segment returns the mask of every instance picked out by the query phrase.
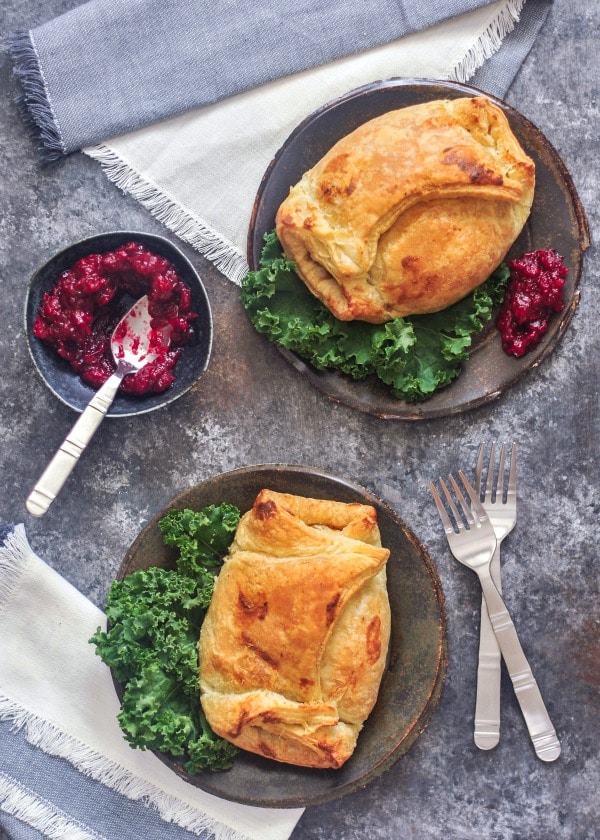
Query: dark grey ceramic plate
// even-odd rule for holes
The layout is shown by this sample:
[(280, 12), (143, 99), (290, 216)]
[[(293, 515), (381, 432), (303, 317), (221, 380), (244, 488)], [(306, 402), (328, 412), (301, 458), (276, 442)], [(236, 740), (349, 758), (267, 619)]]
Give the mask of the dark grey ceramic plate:
[[(418, 420), (457, 414), (495, 400), (510, 386), (542, 362), (555, 347), (571, 320), (579, 301), (579, 284), (584, 250), (589, 246), (588, 228), (584, 212), (571, 179), (560, 157), (540, 131), (517, 111), (497, 98), (485, 94), (505, 112), (515, 134), (536, 165), (536, 193), (530, 219), (509, 253), (509, 258), (530, 250), (554, 248), (562, 255), (569, 270), (564, 292), (565, 307), (562, 313), (554, 317), (546, 336), (536, 349), (518, 360), (503, 353), (497, 329), (490, 327), (476, 339), (470, 358), (459, 378), (424, 403), (411, 404), (395, 399), (387, 388), (373, 377), (360, 383), (338, 373), (318, 371), (289, 351), (281, 349), (285, 358), (317, 387), (331, 398), (355, 409), (389, 419)], [(255, 200), (248, 237), (248, 260), (252, 269), (258, 266), (264, 234), (273, 229), (276, 211), (292, 185), (340, 139), (366, 121), (391, 110), (435, 99), (479, 95), (484, 93), (470, 86), (456, 83), (409, 79), (393, 79), (373, 83), (353, 91), (308, 116), (290, 135), (267, 169)]]
[(175, 370), (176, 380), (166, 392), (139, 397), (119, 391), (115, 400), (108, 412), (108, 417), (127, 416), (149, 412), (167, 405), (188, 391), (207, 368), (212, 346), (212, 315), (205, 289), (195, 269), (181, 251), (165, 238), (148, 233), (120, 231), (99, 234), (71, 245), (55, 255), (35, 272), (28, 287), (25, 305), (25, 330), (31, 357), (41, 377), (53, 393), (64, 403), (81, 413), (96, 391), (83, 382), (66, 361), (59, 357), (52, 348), (34, 337), (32, 329), (44, 293), (51, 291), (60, 274), (71, 267), (79, 259), (90, 254), (109, 252), (130, 241), (139, 242), (149, 250), (170, 260), (192, 292), (193, 308), (199, 317), (193, 322), (194, 338), (183, 349)]
[(118, 575), (119, 580), (138, 569), (154, 566), (173, 567), (175, 558), (174, 549), (164, 547), (157, 523), (169, 510), (186, 507), (200, 509), (209, 504), (232, 503), (244, 511), (250, 509), (259, 491), (264, 488), (306, 496), (372, 504), (377, 509), (383, 544), (392, 550), (388, 565), (388, 588), (392, 612), (391, 654), (376, 705), (360, 735), (355, 753), (340, 770), (314, 770), (282, 764), (245, 752), (240, 753), (230, 771), (189, 776), (176, 759), (160, 754), (160, 758), (186, 781), (222, 798), (256, 806), (301, 807), (336, 799), (362, 788), (386, 770), (404, 754), (426, 727), (439, 698), (446, 671), (446, 622), (443, 593), (437, 571), (427, 552), (406, 524), (386, 505), (362, 487), (315, 469), (284, 465), (262, 465), (241, 469), (216, 476), (180, 494), (149, 522), (128, 550)]

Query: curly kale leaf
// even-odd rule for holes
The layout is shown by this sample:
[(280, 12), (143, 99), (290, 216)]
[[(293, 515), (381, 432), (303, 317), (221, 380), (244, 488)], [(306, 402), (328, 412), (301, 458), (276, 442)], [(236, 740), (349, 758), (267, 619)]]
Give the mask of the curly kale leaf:
[(185, 768), (189, 773), (228, 769), (238, 751), (235, 746), (216, 735), (210, 728), (202, 712), (197, 694), (191, 695), (181, 692), (179, 681), (160, 668), (158, 662), (152, 662), (143, 669), (138, 677), (129, 681), (125, 688), (118, 721), (127, 741), (135, 747), (167, 752), (175, 756), (186, 756)]
[(218, 507), (212, 506), (201, 511), (173, 511), (159, 523), (180, 552), (177, 571), (154, 567), (134, 572), (122, 581), (114, 581), (108, 593), (106, 612), (109, 628), (105, 633), (99, 628), (89, 641), (96, 645), (96, 652), (124, 687), (119, 723), (128, 742), (136, 748), (161, 750), (176, 756), (184, 756), (188, 772), (227, 769), (237, 751), (235, 747), (214, 734), (205, 719), (200, 706), (198, 678), (199, 668), (197, 644), (200, 628), (214, 588), (215, 576), (203, 563), (213, 567), (220, 564), (233, 538), (241, 512), (230, 504)]
[(196, 641), (205, 610), (214, 588), (214, 577), (207, 572), (205, 577), (197, 581), (182, 576), (174, 571), (153, 567), (133, 573), (122, 581), (114, 581), (108, 593), (106, 613), (110, 628), (108, 632), (97, 631), (91, 640), (96, 646), (96, 652), (113, 671), (120, 683), (135, 677), (149, 662), (157, 660), (170, 672), (188, 681), (193, 668), (197, 668)]
[(165, 544), (177, 547), (179, 554), (177, 565), (179, 573), (186, 576), (195, 577), (219, 566), (227, 552), (239, 523), (240, 511), (233, 505), (223, 504), (219, 506), (211, 505), (198, 512), (188, 509), (171, 511), (158, 522)]
[(143, 749), (155, 749), (181, 756), (185, 751), (187, 743), (195, 734), (193, 718), (193, 699), (178, 691), (178, 683), (176, 678), (160, 667), (158, 661), (154, 660), (146, 665), (137, 676), (129, 680), (125, 687), (118, 721), (127, 740), (131, 745)]
[(341, 322), (332, 315), (298, 278), (294, 263), (284, 257), (274, 231), (266, 235), (259, 269), (248, 273), (243, 281), (241, 299), (255, 328), (274, 342), (296, 353), (318, 369), (335, 369), (359, 381), (372, 374), (390, 386), (395, 397), (411, 402), (423, 401), (458, 376), (467, 358), (472, 339), (491, 319), (494, 307), (503, 299), (509, 273), (506, 265), (501, 265), (484, 284), (460, 302), (439, 313), (395, 319), (383, 325), (374, 325), (359, 321)]
[(184, 766), (188, 773), (195, 773), (207, 769), (229, 769), (232, 765), (233, 760), (238, 753), (238, 748), (224, 739), (216, 736), (210, 727), (200, 707), (198, 707), (196, 720), (197, 724), (195, 737), (188, 742), (187, 751), (189, 758)]

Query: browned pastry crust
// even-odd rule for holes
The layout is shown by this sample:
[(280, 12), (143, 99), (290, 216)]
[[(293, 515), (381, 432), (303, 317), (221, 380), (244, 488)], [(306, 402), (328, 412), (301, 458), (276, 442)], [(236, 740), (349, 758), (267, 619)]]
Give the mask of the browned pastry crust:
[(262, 490), (250, 511), (241, 518), (232, 547), (216, 582), (214, 594), (201, 631), (199, 644), (201, 704), (210, 726), (218, 734), (242, 748), (282, 762), (318, 768), (338, 768), (352, 755), (358, 734), (375, 703), (387, 655), (390, 631), (390, 616), (385, 567), (390, 552), (381, 545), (375, 509), (370, 506), (312, 499)]
[(287, 256), (295, 262), (299, 274), (310, 290), (341, 320), (358, 319), (379, 324), (395, 317), (439, 311), (460, 300), (483, 282), (500, 263), (527, 221), (533, 199), (536, 167), (518, 143), (502, 110), (484, 97), (432, 101), (389, 112), (366, 123), (339, 141), (293, 188), (278, 210), (276, 221), (277, 234)]

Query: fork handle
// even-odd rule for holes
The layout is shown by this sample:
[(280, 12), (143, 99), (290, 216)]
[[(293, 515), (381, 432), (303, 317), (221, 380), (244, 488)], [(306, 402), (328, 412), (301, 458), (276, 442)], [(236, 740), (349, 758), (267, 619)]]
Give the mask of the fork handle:
[[(477, 747), (483, 750), (493, 749), (498, 743), (500, 735), (500, 696), (501, 674), (501, 656), (499, 646), (488, 614), (485, 597), (482, 597), (480, 621), (480, 634), (478, 660), (477, 681), (474, 727), (474, 741)], [(490, 565), (491, 576), (499, 592), (501, 592), (500, 551), (500, 541), (498, 541)]]
[(492, 626), (508, 671), (536, 753), (541, 760), (548, 762), (557, 759), (561, 752), (560, 744), (546, 708), (540, 691), (520, 643), (516, 630), (506, 606), (491, 577), (488, 568), (478, 569), (478, 573)]

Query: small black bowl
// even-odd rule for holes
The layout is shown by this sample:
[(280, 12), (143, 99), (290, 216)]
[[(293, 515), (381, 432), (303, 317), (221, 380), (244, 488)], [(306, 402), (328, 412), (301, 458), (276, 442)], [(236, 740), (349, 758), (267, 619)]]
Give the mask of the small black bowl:
[(41, 377), (53, 393), (65, 404), (79, 412), (83, 410), (95, 393), (94, 389), (85, 383), (53, 349), (33, 335), (33, 327), (44, 293), (51, 291), (60, 275), (83, 257), (96, 253), (107, 253), (131, 241), (137, 242), (153, 253), (168, 259), (174, 266), (182, 279), (191, 288), (193, 309), (199, 317), (193, 322), (194, 338), (182, 348), (182, 353), (175, 369), (176, 380), (170, 388), (161, 393), (142, 396), (130, 395), (119, 390), (107, 416), (130, 416), (149, 412), (167, 405), (188, 391), (206, 370), (210, 357), (213, 333), (211, 312), (207, 294), (198, 274), (191, 263), (176, 246), (161, 236), (138, 232), (117, 231), (103, 233), (72, 244), (52, 257), (35, 272), (29, 284), (25, 305), (25, 329), (30, 355)]

